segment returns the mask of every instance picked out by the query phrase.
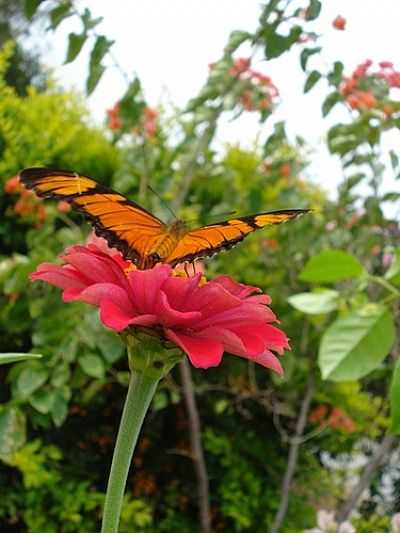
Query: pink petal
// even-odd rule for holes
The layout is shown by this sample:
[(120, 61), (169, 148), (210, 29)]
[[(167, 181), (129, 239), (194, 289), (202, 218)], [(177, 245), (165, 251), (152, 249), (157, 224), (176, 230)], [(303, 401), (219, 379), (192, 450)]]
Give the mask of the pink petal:
[(189, 278), (170, 276), (163, 284), (162, 288), (169, 301), (173, 301), (174, 309), (180, 310), (185, 309), (188, 302), (193, 292), (198, 286), (199, 281), (201, 277), (201, 272)]
[(268, 348), (273, 350), (280, 354), (282, 354), (286, 349), (290, 349), (289, 342), (287, 337), (285, 333), (279, 329), (269, 324), (260, 323), (256, 325), (258, 333), (256, 333), (260, 335), (266, 340), (266, 344)]
[(133, 306), (127, 295), (126, 291), (117, 285), (110, 283), (96, 283), (83, 290), (76, 298), (89, 304), (99, 306), (103, 300), (110, 300), (126, 313), (131, 315), (135, 312)]
[(185, 308), (202, 311), (203, 316), (208, 317), (217, 315), (233, 308), (239, 308), (242, 302), (223, 288), (222, 286), (211, 282), (194, 290), (190, 298), (187, 302)]
[(137, 310), (142, 313), (152, 313), (154, 305), (161, 287), (165, 281), (170, 275), (172, 270), (170, 266), (165, 264), (158, 264), (153, 269), (132, 271), (128, 275), (128, 277), (132, 294), (132, 300)]
[(264, 353), (252, 356), (247, 357), (248, 359), (253, 361), (258, 364), (276, 371), (279, 375), (283, 375), (284, 371), (280, 362), (275, 355), (270, 352), (267, 349)]
[(157, 322), (157, 317), (150, 315), (143, 315), (135, 317), (130, 316), (110, 300), (103, 300), (100, 305), (100, 319), (106, 326), (116, 331), (122, 331), (131, 325), (152, 326)]
[(201, 368), (207, 368), (220, 365), (223, 353), (223, 346), (221, 342), (215, 341), (208, 339), (195, 338), (180, 332), (175, 332), (170, 329), (165, 329), (165, 333), (167, 337), (181, 348), (188, 356), (194, 367)]
[(36, 271), (30, 274), (30, 279), (34, 281), (39, 280), (45, 281), (59, 288), (64, 289), (72, 287), (78, 287), (83, 288), (87, 285), (79, 274), (70, 268), (68, 269), (64, 266), (60, 266), (49, 263), (43, 263), (38, 267)]
[(197, 311), (185, 311), (187, 312), (178, 311), (172, 308), (165, 293), (160, 289), (156, 302), (153, 306), (153, 312), (157, 315), (159, 322), (165, 326), (170, 327), (174, 326), (176, 327), (191, 326), (201, 318), (201, 313)]
[(214, 327), (212, 326), (199, 332), (197, 332), (195, 336), (198, 338), (206, 338), (219, 341), (224, 345), (224, 351), (226, 351), (235, 354), (242, 353), (247, 353), (244, 345), (240, 338), (234, 333), (225, 328), (221, 327)]
[(264, 352), (267, 346), (265, 339), (263, 339), (262, 335), (259, 331), (258, 328), (251, 324), (246, 325), (230, 327), (229, 329), (240, 338), (242, 342), (245, 347), (245, 353), (237, 354), (246, 356), (251, 357), (257, 354)]
[(245, 299), (249, 295), (255, 292), (259, 293), (261, 290), (257, 287), (241, 284), (235, 281), (229, 276), (220, 276), (211, 281), (211, 283), (216, 283), (220, 285), (233, 295), (241, 299)]

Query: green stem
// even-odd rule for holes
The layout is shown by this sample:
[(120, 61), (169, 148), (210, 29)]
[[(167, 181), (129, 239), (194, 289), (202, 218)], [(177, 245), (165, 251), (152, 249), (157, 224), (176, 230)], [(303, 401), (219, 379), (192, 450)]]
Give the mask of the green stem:
[(101, 533), (117, 533), (125, 488), (133, 453), (143, 421), (161, 376), (150, 376), (140, 372), (132, 371), (128, 391), (123, 411), (113, 457), (105, 501)]

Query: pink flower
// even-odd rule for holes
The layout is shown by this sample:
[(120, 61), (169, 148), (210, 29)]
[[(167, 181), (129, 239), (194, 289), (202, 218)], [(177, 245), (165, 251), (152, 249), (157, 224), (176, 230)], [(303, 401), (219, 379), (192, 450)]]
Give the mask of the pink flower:
[(283, 370), (277, 358), (272, 352), (280, 354), (289, 347), (286, 335), (270, 323), (277, 320), (268, 305), (272, 300), (257, 288), (237, 283), (228, 276), (221, 276), (203, 284), (201, 272), (189, 278), (178, 276), (168, 264), (159, 264), (148, 270), (136, 270), (132, 264), (124, 260), (118, 251), (108, 248), (103, 239), (97, 239), (84, 246), (79, 245), (69, 248), (63, 258), (65, 264), (61, 266), (45, 262), (29, 277), (33, 280), (43, 280), (62, 289), (64, 302), (79, 300), (99, 307), (101, 320), (104, 325), (118, 332), (134, 327), (151, 328), (164, 339), (171, 341), (185, 352), (195, 367), (206, 368), (219, 365), (225, 351), (251, 360), (282, 374)]

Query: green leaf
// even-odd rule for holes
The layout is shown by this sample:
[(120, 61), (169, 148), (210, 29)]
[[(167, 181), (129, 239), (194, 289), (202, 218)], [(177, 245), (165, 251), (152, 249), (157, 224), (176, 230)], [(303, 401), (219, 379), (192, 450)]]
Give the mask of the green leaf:
[(0, 457), (5, 459), (25, 444), (26, 440), (26, 416), (16, 407), (10, 407), (0, 411)]
[(322, 113), (323, 117), (327, 116), (332, 109), (338, 102), (342, 100), (342, 98), (339, 92), (335, 91), (327, 96), (324, 101), (322, 105)]
[(26, 17), (30, 20), (32, 19), (36, 12), (39, 6), (44, 0), (25, 0), (24, 3), (24, 12)]
[(42, 365), (36, 364), (30, 364), (28, 363), (22, 370), (19, 374), (16, 383), (18, 391), (21, 396), (26, 397), (30, 396), (33, 392), (40, 388), (48, 379), (48, 369)]
[(302, 28), (299, 26), (295, 26), (291, 28), (290, 33), (286, 36), (276, 33), (274, 24), (265, 26), (263, 33), (266, 45), (265, 52), (266, 57), (269, 59), (275, 58), (281, 55), (285, 52), (289, 50), (292, 45), (297, 42), (302, 32)]
[(81, 20), (84, 27), (85, 33), (94, 28), (100, 23), (102, 22), (103, 18), (104, 17), (93, 18), (89, 9), (87, 8), (86, 8), (81, 16)]
[(53, 403), (51, 409), (51, 415), (54, 422), (57, 427), (60, 427), (66, 419), (68, 412), (68, 401), (61, 392), (56, 392)]
[(86, 83), (86, 91), (87, 95), (89, 95), (93, 92), (100, 80), (105, 71), (106, 70), (104, 66), (100, 64), (96, 65), (91, 65), (89, 69), (89, 74)]
[(306, 93), (310, 91), (316, 84), (321, 78), (322, 76), (320, 72), (316, 70), (313, 70), (308, 76), (305, 82), (304, 89), (304, 93)]
[(330, 379), (334, 381), (352, 381), (362, 378), (378, 367), (383, 360), (389, 353), (395, 339), (395, 328), (392, 315), (386, 307), (376, 304), (368, 304), (360, 310), (339, 318), (327, 329), (322, 338), (319, 350), (319, 365), (323, 379)]
[(108, 40), (105, 36), (101, 35), (96, 38), (95, 43), (91, 52), (89, 64), (89, 73), (86, 84), (86, 91), (88, 95), (92, 93), (96, 87), (102, 76), (105, 71), (105, 67), (101, 63), (101, 62), (115, 41)]
[(71, 32), (68, 36), (68, 48), (66, 58), (64, 64), (71, 62), (77, 57), (81, 50), (87, 38), (86, 33), (78, 34)]
[(0, 365), (3, 364), (23, 361), (24, 360), (34, 359), (38, 359), (42, 357), (42, 355), (40, 354), (22, 353), (2, 353), (4, 354), (0, 354)]
[(400, 434), (400, 360), (398, 359), (394, 369), (391, 384), (390, 391), (391, 431), (395, 434)]
[(310, 2), (309, 6), (306, 11), (306, 20), (308, 21), (315, 20), (319, 15), (321, 10), (322, 4), (320, 0), (310, 0)]
[(300, 293), (292, 296), (288, 298), (288, 301), (294, 308), (307, 314), (325, 314), (337, 309), (339, 293), (334, 290), (326, 289), (318, 292)]
[(339, 85), (342, 80), (344, 65), (340, 61), (336, 61), (333, 66), (333, 70), (329, 73), (327, 77), (329, 82), (336, 87)]
[(358, 277), (364, 272), (363, 267), (357, 258), (343, 251), (331, 249), (323, 252), (309, 259), (299, 276), (301, 280), (308, 282), (321, 283), (334, 283), (346, 279)]
[(396, 285), (400, 285), (400, 248), (396, 248), (394, 251), (394, 257), (392, 262), (384, 277), (392, 283)]
[(311, 56), (316, 54), (320, 52), (322, 49), (321, 47), (318, 47), (314, 48), (307, 48), (303, 49), (300, 55), (300, 62), (302, 70), (305, 71), (307, 66), (308, 60)]
[(396, 170), (399, 165), (399, 158), (395, 151), (391, 150), (390, 149), (389, 153), (391, 161), (391, 165), (393, 170)]
[(37, 390), (29, 399), (29, 403), (38, 411), (43, 414), (49, 413), (53, 405), (55, 396), (54, 395), (54, 391), (48, 390)]
[(104, 364), (102, 360), (99, 356), (89, 354), (79, 358), (79, 363), (84, 372), (89, 376), (101, 379), (105, 376), (105, 371)]
[(224, 49), (224, 53), (227, 54), (231, 54), (242, 44), (247, 40), (251, 38), (253, 36), (249, 33), (244, 31), (234, 30), (236, 31), (232, 31), (229, 37), (228, 42)]
[(125, 349), (125, 346), (119, 336), (112, 332), (102, 329), (98, 336), (98, 340), (97, 345), (102, 354), (107, 361), (112, 364), (118, 360), (124, 353)]
[(49, 14), (51, 23), (49, 29), (55, 30), (62, 21), (67, 18), (70, 17), (73, 13), (71, 9), (72, 6), (70, 1), (66, 1), (61, 3), (56, 7), (51, 10)]

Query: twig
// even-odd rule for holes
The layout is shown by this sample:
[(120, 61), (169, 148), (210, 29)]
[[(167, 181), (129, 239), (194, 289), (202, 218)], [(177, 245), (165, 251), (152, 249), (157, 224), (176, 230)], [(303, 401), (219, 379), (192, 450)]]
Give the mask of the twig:
[(201, 529), (201, 533), (211, 533), (211, 519), (209, 501), (209, 484), (208, 477), (201, 439), (201, 430), (199, 413), (196, 404), (193, 384), (189, 364), (185, 358), (179, 365), (180, 369), (183, 391), (184, 396), (188, 413), (190, 432), (190, 438), (192, 453), (192, 458), (194, 463), (198, 486), (199, 509)]
[(373, 455), (370, 461), (365, 468), (358, 483), (353, 489), (350, 495), (338, 510), (336, 514), (336, 521), (340, 523), (346, 520), (356, 506), (359, 499), (365, 489), (370, 486), (375, 475), (378, 470), (386, 461), (389, 456), (391, 451), (395, 445), (399, 442), (399, 438), (393, 435), (387, 434), (383, 439)]
[(289, 450), (287, 469), (286, 470), (282, 485), (281, 497), (280, 504), (273, 523), (270, 533), (278, 533), (280, 530), (286, 514), (288, 505), (291, 485), (297, 467), (299, 451), (299, 448), (301, 444), (301, 438), (304, 432), (314, 391), (314, 377), (311, 373), (306, 387), (306, 391), (301, 405), (300, 414), (296, 424), (295, 437), (291, 442)]

